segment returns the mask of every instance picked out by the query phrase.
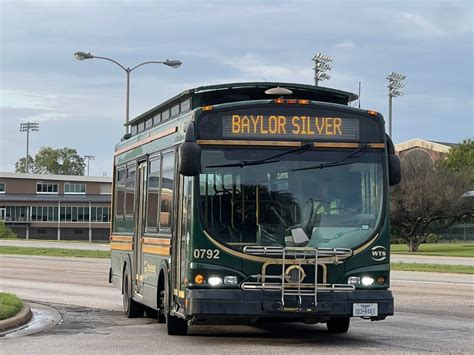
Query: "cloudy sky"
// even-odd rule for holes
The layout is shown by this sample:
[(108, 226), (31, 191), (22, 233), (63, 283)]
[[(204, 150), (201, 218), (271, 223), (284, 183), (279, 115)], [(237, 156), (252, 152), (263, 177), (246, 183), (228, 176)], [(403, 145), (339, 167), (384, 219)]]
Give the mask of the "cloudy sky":
[(334, 57), (332, 78), (323, 85), (355, 92), (362, 81), (361, 107), (380, 111), (387, 117), (388, 108), (386, 75), (392, 71), (407, 75), (405, 95), (394, 99), (394, 141), (399, 142), (416, 137), (453, 143), (474, 135), (473, 101), (473, 66), (474, 12), (472, 0), (354, 1), (285, 0), (173, 1), (112, 0), (44, 1), (0, 0), (1, 73), (0, 130), (0, 171), (13, 171), (15, 161), (25, 155), (26, 135), (18, 131), (19, 123), (28, 121), (39, 122), (41, 131), (31, 134), (30, 153), (35, 154), (41, 146), (76, 148), (81, 155), (96, 155), (96, 160), (91, 163), (91, 175), (110, 175), (114, 145), (122, 136), (125, 111), (125, 73), (111, 63), (101, 60), (76, 61), (73, 56), (74, 51), (85, 51), (100, 56), (110, 57), (129, 67), (148, 60), (180, 59), (184, 64), (177, 70), (160, 65), (143, 66), (132, 73), (130, 111), (134, 117), (183, 90), (205, 84), (241, 81), (282, 81), (313, 84), (312, 58), (317, 51)]

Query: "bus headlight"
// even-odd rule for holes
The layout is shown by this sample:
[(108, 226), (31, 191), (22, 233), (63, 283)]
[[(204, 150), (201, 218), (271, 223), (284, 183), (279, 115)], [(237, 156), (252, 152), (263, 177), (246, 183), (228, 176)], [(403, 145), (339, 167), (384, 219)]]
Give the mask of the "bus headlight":
[(348, 279), (348, 283), (352, 285), (359, 285), (360, 283), (360, 277), (354, 276), (350, 276)]
[(361, 281), (362, 285), (367, 286), (373, 285), (375, 281), (374, 278), (367, 276), (363, 276), (365, 277), (362, 277)]
[(221, 277), (213, 276), (208, 278), (208, 284), (212, 286), (217, 286), (221, 284), (222, 284), (222, 279)]
[(238, 282), (237, 276), (225, 276), (224, 279), (224, 284), (231, 285), (236, 285)]

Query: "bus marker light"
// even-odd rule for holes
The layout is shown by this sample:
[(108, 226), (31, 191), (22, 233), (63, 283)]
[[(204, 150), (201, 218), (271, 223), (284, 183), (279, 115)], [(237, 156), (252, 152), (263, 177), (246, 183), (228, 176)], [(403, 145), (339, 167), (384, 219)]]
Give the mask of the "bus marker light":
[(385, 284), (385, 278), (384, 276), (380, 276), (377, 278), (377, 282), (380, 286), (381, 285)]
[(309, 100), (303, 99), (297, 101), (299, 102), (297, 103), (302, 104), (309, 104)]
[(291, 104), (296, 104), (297, 102), (297, 100), (295, 99), (288, 99), (287, 98), (286, 103)]
[(363, 276), (365, 277), (362, 277), (361, 281), (364, 286), (368, 286), (373, 285), (375, 281), (372, 277), (367, 276)]
[(224, 279), (224, 284), (235, 285), (237, 284), (237, 280), (238, 281), (236, 276), (225, 276)]
[(202, 110), (205, 111), (209, 111), (213, 109), (213, 106), (211, 105), (206, 106), (202, 107)]
[(282, 104), (285, 103), (285, 100), (281, 98), (278, 98), (273, 101), (278, 104)]
[(222, 284), (222, 278), (215, 276), (211, 277), (208, 278), (208, 283), (212, 286), (217, 286), (221, 284)]
[(194, 280), (196, 283), (197, 284), (202, 284), (204, 281), (204, 276), (200, 274), (199, 274), (197, 275), (196, 275)]
[(377, 112), (372, 110), (368, 110), (367, 112), (368, 114), (373, 116), (377, 116)]

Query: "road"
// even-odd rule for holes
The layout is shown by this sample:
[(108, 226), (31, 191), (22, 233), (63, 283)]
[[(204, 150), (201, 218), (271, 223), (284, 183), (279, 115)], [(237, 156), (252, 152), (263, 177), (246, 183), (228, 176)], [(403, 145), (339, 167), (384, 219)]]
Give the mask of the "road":
[(0, 340), (0, 352), (5, 354), (110, 353), (212, 353), (233, 352), (277, 353), (352, 352), (471, 352), (474, 346), (474, 328), (472, 321), (474, 314), (474, 281), (472, 276), (403, 272), (392, 272), (392, 287), (396, 300), (396, 316), (381, 322), (371, 322), (355, 318), (347, 335), (328, 335), (323, 325), (279, 324), (252, 326), (191, 326), (188, 337), (171, 337), (167, 335), (164, 326), (151, 319), (126, 319), (121, 312), (121, 294), (107, 283), (109, 260), (100, 259), (58, 258), (1, 255), (0, 260), (0, 289), (15, 292), (23, 298), (54, 307), (62, 317), (62, 322), (53, 328), (24, 337), (13, 337)]

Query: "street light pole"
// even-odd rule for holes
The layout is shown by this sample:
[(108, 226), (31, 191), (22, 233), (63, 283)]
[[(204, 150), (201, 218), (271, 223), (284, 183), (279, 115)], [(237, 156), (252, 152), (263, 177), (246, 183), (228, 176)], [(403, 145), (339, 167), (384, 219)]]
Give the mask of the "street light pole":
[(109, 61), (115, 64), (119, 67), (126, 72), (126, 102), (125, 133), (128, 134), (129, 132), (129, 128), (128, 124), (129, 120), (129, 111), (130, 89), (130, 73), (134, 70), (141, 66), (148, 64), (163, 64), (171, 67), (176, 69), (182, 65), (182, 62), (178, 60), (171, 60), (167, 59), (166, 61), (147, 61), (139, 64), (131, 68), (124, 66), (118, 62), (110, 58), (92, 55), (91, 53), (79, 52), (75, 52), (74, 56), (77, 60), (81, 60), (91, 59), (95, 58)]
[(21, 123), (20, 126), (20, 132), (26, 132), (27, 136), (26, 147), (26, 152), (25, 167), (26, 165), (25, 172), (29, 174), (29, 132), (32, 131), (39, 131), (39, 124), (37, 123), (31, 122), (27, 122), (25, 123)]
[(87, 176), (89, 176), (89, 170), (90, 164), (90, 160), (95, 160), (95, 156), (91, 155), (85, 155), (84, 158), (87, 159)]
[(389, 82), (388, 87), (389, 109), (388, 135), (392, 138), (392, 97), (396, 97), (404, 95), (401, 89), (405, 86), (404, 83), (406, 76), (394, 72), (390, 72), (386, 78)]

